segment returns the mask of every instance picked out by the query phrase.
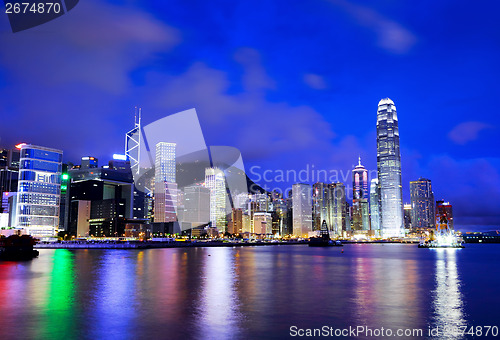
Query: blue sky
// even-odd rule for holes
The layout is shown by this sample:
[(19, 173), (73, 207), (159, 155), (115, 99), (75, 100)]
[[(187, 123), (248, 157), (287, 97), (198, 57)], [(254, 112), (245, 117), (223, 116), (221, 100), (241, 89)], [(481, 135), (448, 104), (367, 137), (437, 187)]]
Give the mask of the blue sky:
[(65, 151), (65, 160), (76, 162), (82, 155), (95, 155), (104, 163), (114, 153), (123, 152), (124, 134), (133, 124), (134, 105), (142, 107), (144, 123), (149, 123), (169, 114), (196, 107), (207, 145), (229, 145), (240, 149), (247, 169), (253, 166), (274, 170), (303, 169), (314, 164), (317, 169), (349, 171), (361, 155), (363, 164), (371, 170), (376, 168), (375, 126), (377, 102), (387, 96), (395, 101), (400, 123), (404, 196), (409, 201), (409, 181), (422, 176), (432, 179), (436, 197), (448, 200), (454, 205), (457, 224), (500, 225), (500, 153), (498, 146), (499, 121), (497, 99), (499, 95), (500, 26), (496, 17), (500, 7), (498, 2), (430, 1), (409, 2), (390, 0), (373, 2), (340, 0), (315, 1), (81, 1), (69, 14), (36, 28), (14, 34), (10, 32), (6, 16), (0, 19), (0, 110), (1, 114), (0, 145), (6, 147), (21, 141), (60, 148)]

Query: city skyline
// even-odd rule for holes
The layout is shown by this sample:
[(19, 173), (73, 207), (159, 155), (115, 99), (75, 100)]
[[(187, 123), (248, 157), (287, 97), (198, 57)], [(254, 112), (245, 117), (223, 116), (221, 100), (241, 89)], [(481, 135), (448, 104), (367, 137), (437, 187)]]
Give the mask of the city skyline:
[[(0, 40), (6, 47), (0, 54), (3, 114), (4, 123), (0, 128), (0, 144), (5, 148), (23, 141), (65, 150), (64, 161), (76, 162), (81, 155), (93, 155), (101, 159), (122, 151), (123, 133), (133, 126), (134, 106), (143, 107), (144, 125), (166, 115), (193, 107), (197, 108), (207, 145), (231, 145), (241, 150), (247, 166), (260, 165), (266, 169), (293, 169), (298, 171), (313, 163), (320, 169), (351, 170), (360, 154), (367, 170), (376, 169), (374, 113), (377, 99), (391, 97), (398, 105), (400, 117), (404, 201), (409, 202), (408, 182), (423, 177), (432, 179), (437, 194), (453, 202), (464, 224), (500, 225), (498, 210), (500, 187), (490, 185), (490, 178), (499, 178), (500, 156), (495, 144), (499, 119), (495, 113), (497, 61), (500, 52), (497, 45), (494, 12), (443, 2), (441, 6), (427, 8), (385, 3), (369, 5), (356, 2), (328, 1), (296, 5), (282, 18), (278, 13), (287, 3), (279, 2), (272, 8), (248, 2), (228, 5), (227, 15), (222, 18), (209, 6), (186, 13), (178, 3), (166, 4), (88, 2), (78, 6), (62, 18), (15, 35), (3, 35)], [(423, 15), (434, 23), (432, 30), (417, 18)], [(39, 57), (34, 61), (24, 47), (29, 46)], [(21, 129), (6, 128), (18, 126), (19, 121), (31, 122)], [(490, 197), (481, 204), (470, 197)], [(0, 22), (0, 29), (11, 30), (5, 20)], [(304, 16), (305, 5), (316, 21)], [(144, 27), (140, 34), (134, 34), (132, 27)], [(52, 51), (62, 51), (64, 58), (54, 56)], [(90, 21), (95, 22), (92, 30), (86, 29)], [(129, 48), (141, 53), (127, 53)], [(239, 29), (226, 30), (235, 24)]]

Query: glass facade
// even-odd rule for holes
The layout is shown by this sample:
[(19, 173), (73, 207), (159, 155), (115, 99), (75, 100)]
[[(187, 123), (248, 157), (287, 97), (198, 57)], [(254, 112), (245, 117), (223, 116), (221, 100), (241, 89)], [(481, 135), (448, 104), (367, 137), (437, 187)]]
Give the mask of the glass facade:
[(419, 180), (410, 182), (411, 210), (411, 215), (412, 227), (417, 228), (434, 228), (435, 224), (435, 213), (434, 209), (435, 205), (434, 200), (434, 195), (432, 189), (432, 185), (430, 180), (421, 177)]
[(226, 181), (224, 172), (220, 169), (216, 168), (205, 168), (205, 187), (210, 189), (210, 216), (211, 226), (216, 228), (220, 232), (226, 232), (226, 226)]
[(313, 185), (313, 218), (314, 230), (320, 230), (321, 224), (326, 221), (331, 237), (341, 236), (346, 224), (346, 204), (345, 185), (342, 183), (329, 183), (329, 184), (318, 182)]
[(292, 184), (293, 224), (293, 234), (299, 237), (308, 237), (308, 233), (312, 230), (313, 226), (312, 215), (312, 189), (310, 185), (302, 183)]
[(379, 185), (378, 178), (371, 179), (370, 192), (370, 211), (371, 229), (375, 231), (377, 236), (381, 235), (380, 234), (380, 189)]
[(18, 186), (16, 228), (25, 228), (29, 234), (35, 237), (52, 237), (57, 234), (59, 223), (59, 217), (62, 163), (62, 151), (33, 145), (22, 145), (20, 155), (19, 182)]
[(369, 193), (368, 188), (368, 172), (365, 167), (361, 165), (361, 161), (359, 157), (359, 163), (355, 168), (352, 173), (353, 185), (353, 207), (352, 205), (353, 230), (370, 230), (370, 220), (368, 202)]
[(178, 190), (176, 182), (176, 143), (160, 142), (156, 144), (155, 171), (154, 211), (155, 212), (154, 219), (155, 222), (172, 222), (177, 221), (177, 200)]
[(401, 168), (399, 134), (397, 112), (393, 101), (389, 98), (381, 99), (378, 105), (377, 120), (377, 166), (380, 191), (381, 215), (381, 236), (385, 238), (392, 237), (401, 237), (404, 233)]

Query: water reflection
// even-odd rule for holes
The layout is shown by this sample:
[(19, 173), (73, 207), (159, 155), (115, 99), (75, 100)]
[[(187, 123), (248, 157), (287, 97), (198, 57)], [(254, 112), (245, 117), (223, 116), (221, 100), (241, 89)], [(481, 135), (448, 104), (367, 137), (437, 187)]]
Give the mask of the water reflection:
[(451, 339), (456, 339), (463, 338), (456, 332), (467, 324), (464, 313), (464, 305), (460, 279), (458, 274), (456, 258), (458, 249), (436, 249), (436, 270), (435, 274), (436, 286), (432, 293), (433, 301), (432, 305), (434, 312), (433, 328), (439, 327), (441, 334)]
[(199, 311), (198, 334), (197, 338), (220, 339), (231, 339), (238, 336), (238, 321), (240, 317), (238, 297), (236, 293), (236, 289), (237, 276), (235, 270), (235, 252), (239, 257), (239, 253), (232, 249), (214, 248), (209, 251), (203, 271), (203, 281), (201, 289), (201, 302)]
[(421, 295), (423, 291), (420, 282), (420, 269), (415, 260), (404, 256), (407, 250), (406, 246), (390, 245), (390, 250), (399, 252), (401, 258), (380, 258), (380, 249), (372, 245), (357, 245), (352, 260), (355, 265), (352, 279), (353, 293), (353, 315), (354, 325), (365, 325), (371, 328), (382, 328), (420, 329), (426, 325), (421, 321), (426, 318)]
[[(269, 247), (126, 250), (43, 250), (39, 258), (27, 263), (0, 262), (0, 339), (106, 338), (219, 339), (288, 338), (290, 325), (308, 328), (327, 326), (340, 327), (363, 325), (373, 328), (414, 328), (427, 330), (427, 326), (445, 328), (465, 325), (465, 316), (476, 323), (500, 318), (499, 311), (485, 309), (483, 301), (487, 296), (492, 305), (499, 302), (494, 289), (500, 278), (491, 268), (493, 262), (478, 261), (478, 252), (485, 258), (500, 255), (500, 250), (482, 247), (475, 253), (471, 245), (466, 252), (453, 250), (429, 251), (402, 245), (350, 245), (343, 254), (339, 249), (316, 249), (298, 245)], [(477, 276), (487, 271), (489, 281)]]

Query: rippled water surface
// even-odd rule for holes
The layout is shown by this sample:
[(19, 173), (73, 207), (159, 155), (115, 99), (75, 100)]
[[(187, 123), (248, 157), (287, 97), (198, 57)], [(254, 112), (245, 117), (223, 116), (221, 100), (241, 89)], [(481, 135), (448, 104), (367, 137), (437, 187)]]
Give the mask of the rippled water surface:
[(290, 326), (300, 329), (312, 329), (326, 326), (338, 329), (361, 326), (374, 329), (421, 329), (426, 337), (429, 329), (486, 325), (500, 326), (500, 245), (469, 245), (464, 249), (442, 250), (418, 249), (416, 245), (378, 244), (346, 245), (342, 248), (310, 248), (304, 245), (233, 248), (153, 249), (143, 250), (40, 250), (40, 257), (30, 262), (0, 262), (0, 339), (70, 339), (74, 338), (103, 339), (225, 339), (286, 338), (290, 336)]

